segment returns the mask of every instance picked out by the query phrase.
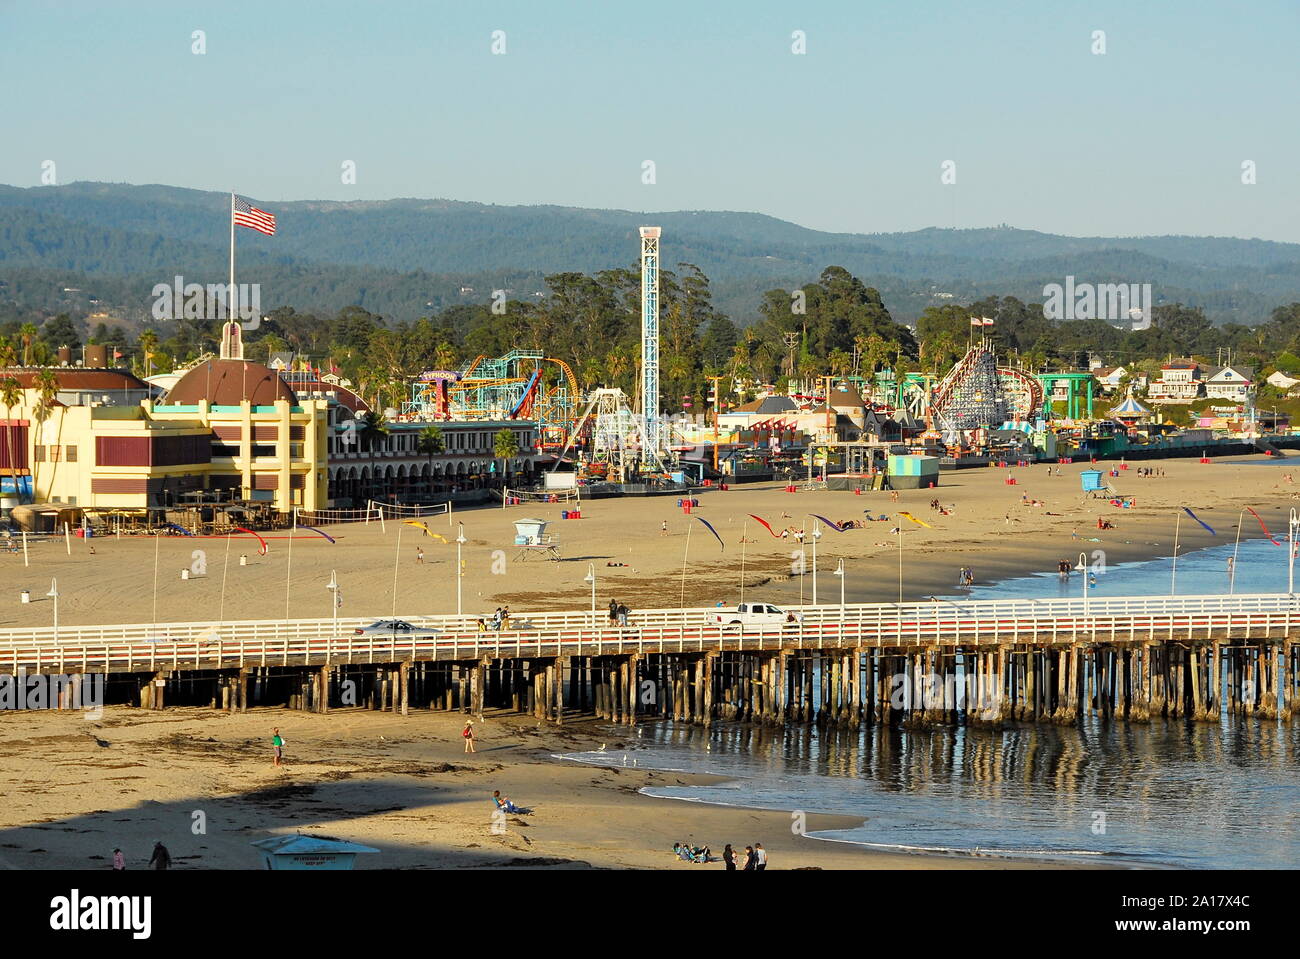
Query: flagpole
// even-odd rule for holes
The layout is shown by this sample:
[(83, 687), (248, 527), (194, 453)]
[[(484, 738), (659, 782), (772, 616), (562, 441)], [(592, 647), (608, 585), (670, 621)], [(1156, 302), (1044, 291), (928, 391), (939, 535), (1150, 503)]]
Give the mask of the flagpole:
[(234, 319), (233, 310), (232, 311), (235, 285), (235, 195), (232, 191), (230, 207), (230, 243), (229, 266), (229, 285), (226, 298), (227, 322)]

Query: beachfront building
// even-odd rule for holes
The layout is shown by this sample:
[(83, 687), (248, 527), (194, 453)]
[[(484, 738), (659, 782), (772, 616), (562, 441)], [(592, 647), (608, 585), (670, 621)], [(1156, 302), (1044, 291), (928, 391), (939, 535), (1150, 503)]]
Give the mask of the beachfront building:
[(1184, 404), (1192, 402), (1204, 395), (1204, 385), (1203, 372), (1199, 364), (1190, 360), (1179, 360), (1162, 365), (1160, 377), (1148, 386), (1148, 401), (1158, 404)]
[[(292, 394), (277, 393), (265, 367), (249, 363), (213, 360), (213, 369), (191, 370), (159, 405), (148, 399), (149, 386), (125, 371), (55, 369), (56, 398), (43, 404), (36, 386), (37, 371), (3, 371), (0, 380), (12, 374), (20, 383), (23, 398), (8, 416), (0, 447), (14, 448), (13, 458), (23, 475), (24, 499), (94, 509), (145, 509), (177, 506), (189, 495), (220, 490), (224, 499), (262, 500), (286, 513), (293, 504), (314, 509), (323, 504), (324, 404), (297, 405)], [(240, 401), (232, 384), (237, 379), (249, 385), (248, 398)]]
[[(536, 480), (538, 449), (537, 423), (530, 421), (389, 421), (385, 432), (372, 436), (348, 424), (352, 417), (337, 409), (329, 449), (329, 496), (339, 505), (361, 505), (368, 500), (398, 503), (445, 500), (485, 489), (530, 486)], [(504, 459), (495, 456), (495, 436), (504, 428), (514, 432), (518, 455)], [(433, 425), (441, 432), (443, 452), (431, 453), (422, 450), (422, 433)]]
[(1229, 365), (1213, 369), (1205, 379), (1205, 393), (1206, 397), (1230, 400), (1243, 404), (1252, 391), (1252, 384), (1255, 371), (1253, 367), (1238, 365)]

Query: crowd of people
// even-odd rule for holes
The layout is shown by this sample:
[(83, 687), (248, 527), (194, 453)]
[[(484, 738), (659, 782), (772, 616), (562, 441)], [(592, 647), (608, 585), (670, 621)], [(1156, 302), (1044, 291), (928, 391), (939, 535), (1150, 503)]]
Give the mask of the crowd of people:
[(761, 843), (744, 847), (743, 859), (738, 862), (738, 854), (730, 844), (726, 844), (721, 857), (715, 857), (708, 846), (692, 846), (687, 843), (675, 842), (672, 848), (674, 855), (683, 861), (701, 863), (723, 862), (726, 871), (765, 871), (767, 864), (767, 854)]

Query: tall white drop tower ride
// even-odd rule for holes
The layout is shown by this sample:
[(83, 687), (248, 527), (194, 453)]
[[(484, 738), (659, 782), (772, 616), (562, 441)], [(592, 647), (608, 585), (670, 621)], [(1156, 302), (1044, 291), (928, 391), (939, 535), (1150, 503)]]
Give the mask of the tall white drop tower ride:
[(658, 465), (662, 448), (660, 414), (659, 365), (659, 243), (661, 227), (641, 227), (642, 359), (641, 388), (641, 407), (646, 447), (642, 454), (645, 466)]

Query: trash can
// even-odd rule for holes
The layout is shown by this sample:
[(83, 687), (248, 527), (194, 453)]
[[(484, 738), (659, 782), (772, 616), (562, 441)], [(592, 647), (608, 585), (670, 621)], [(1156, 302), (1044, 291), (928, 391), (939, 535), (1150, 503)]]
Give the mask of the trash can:
[(570, 515), (569, 511), (565, 510), (561, 510), (561, 520), (565, 520), (569, 519)]

